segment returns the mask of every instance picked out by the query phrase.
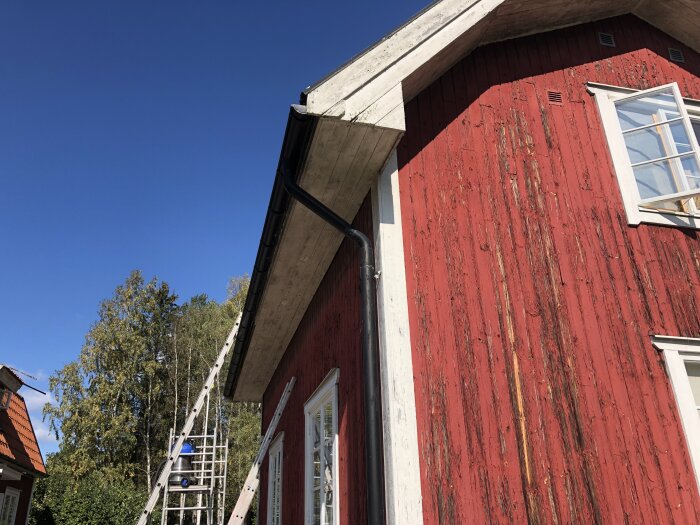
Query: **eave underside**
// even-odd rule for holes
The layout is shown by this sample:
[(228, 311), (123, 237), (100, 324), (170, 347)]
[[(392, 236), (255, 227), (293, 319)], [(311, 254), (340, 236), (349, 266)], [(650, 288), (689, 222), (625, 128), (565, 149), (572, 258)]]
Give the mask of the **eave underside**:
[[(442, 0), (306, 92), (307, 111), (320, 118), (298, 179), (302, 186), (347, 220), (351, 221), (404, 130), (403, 104), (413, 98), (460, 60), (481, 45), (624, 14), (632, 13), (695, 49), (700, 51), (700, 4), (690, 0), (653, 1), (649, 0), (588, 0), (584, 2), (553, 0)], [(259, 401), (271, 377), (342, 240), (342, 236), (302, 206), (291, 202), (255, 317), (255, 328), (245, 352), (236, 384), (232, 386), (234, 399)]]

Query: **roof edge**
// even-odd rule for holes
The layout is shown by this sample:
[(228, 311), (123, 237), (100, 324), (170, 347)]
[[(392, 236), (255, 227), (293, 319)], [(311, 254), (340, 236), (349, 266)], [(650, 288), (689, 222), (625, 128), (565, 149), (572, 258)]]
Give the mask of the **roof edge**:
[(283, 166), (291, 173), (295, 181), (298, 180), (300, 170), (306, 157), (320, 117), (306, 112), (306, 106), (291, 105), (274, 183), (248, 292), (242, 314), (241, 322), (232, 353), (223, 394), (230, 399), (234, 397), (240, 374), (255, 327), (255, 317), (267, 284), (267, 279), (289, 208), (290, 197), (284, 187), (281, 172)]

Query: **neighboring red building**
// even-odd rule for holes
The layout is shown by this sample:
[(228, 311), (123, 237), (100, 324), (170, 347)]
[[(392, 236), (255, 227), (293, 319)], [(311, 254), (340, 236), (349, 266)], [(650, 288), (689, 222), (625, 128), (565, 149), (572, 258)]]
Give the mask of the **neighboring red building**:
[(17, 391), (23, 384), (20, 378), (6, 366), (0, 365), (0, 525), (27, 525), (34, 484), (37, 477), (46, 475), (45, 467), (24, 399)]
[[(700, 8), (688, 1), (589, 1), (441, 0), (303, 94), (300, 107), (293, 105), (226, 391), (233, 399), (262, 401), (264, 431), (288, 379), (298, 378), (261, 475), (259, 519), (266, 524), (373, 523), (378, 501), (391, 524), (542, 523), (700, 523), (700, 317), (697, 292), (700, 281)], [(376, 330), (362, 335), (364, 306), (357, 244), (337, 231), (354, 232), (326, 212), (325, 221), (285, 191), (294, 181), (369, 238), (376, 254)], [(372, 455), (373, 412), (380, 409), (381, 456)], [(377, 340), (378, 363), (363, 361), (367, 335)], [(375, 370), (381, 399), (366, 397)]]

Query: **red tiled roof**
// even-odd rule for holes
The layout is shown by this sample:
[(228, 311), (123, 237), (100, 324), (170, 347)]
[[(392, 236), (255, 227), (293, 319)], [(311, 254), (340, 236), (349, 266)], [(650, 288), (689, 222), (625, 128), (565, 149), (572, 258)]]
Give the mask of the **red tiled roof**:
[(7, 459), (19, 466), (40, 474), (45, 474), (46, 470), (33, 428), (28, 413), (24, 399), (21, 395), (14, 393), (9, 406), (7, 410), (0, 410), (0, 459)]

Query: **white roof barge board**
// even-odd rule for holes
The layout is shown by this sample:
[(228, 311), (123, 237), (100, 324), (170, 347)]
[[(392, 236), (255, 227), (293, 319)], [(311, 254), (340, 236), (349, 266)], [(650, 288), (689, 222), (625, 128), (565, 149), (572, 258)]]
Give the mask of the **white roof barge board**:
[[(352, 220), (395, 145), (405, 131), (404, 104), (479, 45), (629, 13), (633, 13), (700, 52), (700, 6), (698, 0), (617, 0), (443, 0), (430, 6), (406, 24), (305, 92), (307, 113), (320, 117), (298, 180), (302, 187), (348, 221)], [(234, 399), (259, 401), (342, 240), (342, 235), (294, 201), (289, 208), (255, 318), (255, 326), (233, 394)]]

